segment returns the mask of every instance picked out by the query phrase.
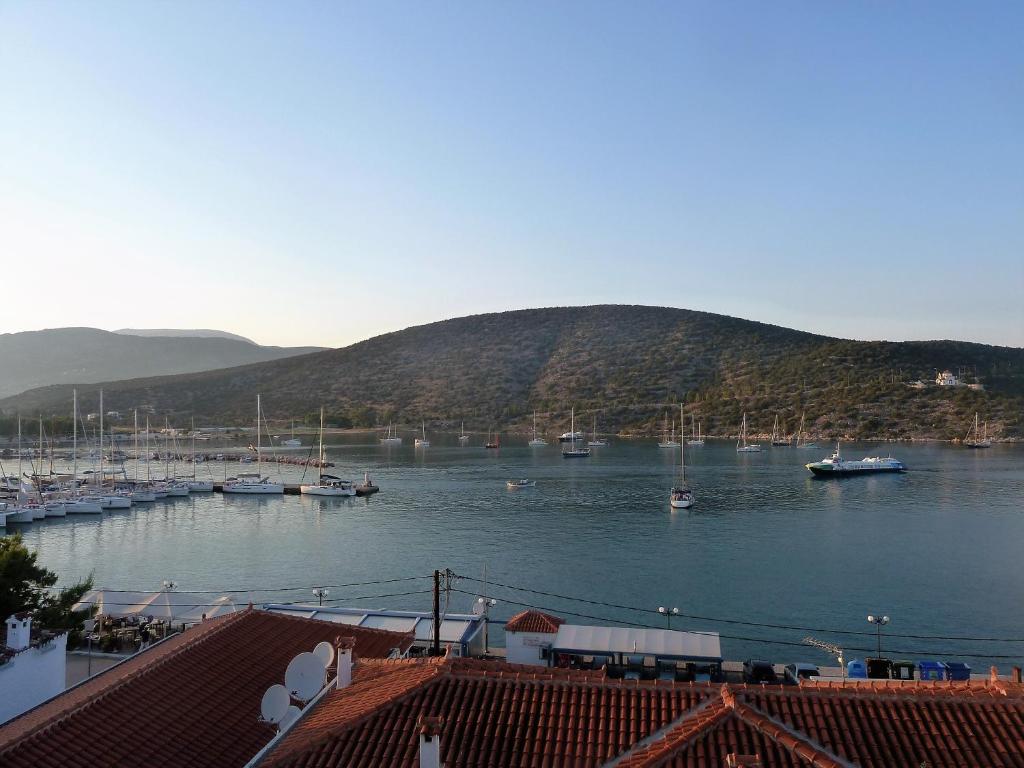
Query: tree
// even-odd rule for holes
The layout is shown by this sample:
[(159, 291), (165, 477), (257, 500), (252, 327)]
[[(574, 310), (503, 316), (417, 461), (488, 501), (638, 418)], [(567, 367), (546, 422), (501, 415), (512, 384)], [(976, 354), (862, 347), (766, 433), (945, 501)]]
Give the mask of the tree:
[(70, 609), (94, 584), (91, 576), (64, 589), (55, 595), (48, 590), (57, 583), (57, 575), (37, 563), (37, 554), (26, 547), (19, 532), (13, 536), (0, 538), (0, 621), (17, 612), (30, 611), (35, 614), (35, 619), (42, 628), (69, 631), (69, 643), (73, 645), (79, 638), (87, 611), (74, 612)]

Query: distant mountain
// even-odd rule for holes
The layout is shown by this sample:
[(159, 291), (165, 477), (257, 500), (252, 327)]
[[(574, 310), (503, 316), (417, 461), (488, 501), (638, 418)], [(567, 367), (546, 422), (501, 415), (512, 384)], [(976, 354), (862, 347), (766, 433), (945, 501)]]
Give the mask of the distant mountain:
[(126, 328), (112, 331), (117, 334), (147, 337), (178, 337), (201, 338), (225, 338), (257, 344), (252, 340), (242, 336), (224, 331), (211, 329), (137, 329)]
[(246, 339), (217, 331), (199, 331), (194, 333), (219, 335), (215, 337), (167, 336), (162, 332), (149, 336), (138, 334), (128, 335), (89, 328), (62, 328), (0, 335), (0, 396), (6, 396), (41, 386), (70, 383), (91, 383), (108, 380), (195, 372), (272, 360), (319, 351), (321, 347), (301, 347), (291, 348), (258, 346)]
[[(388, 423), (466, 423), (467, 429), (525, 429), (536, 409), (547, 432), (567, 430), (570, 406), (575, 406), (579, 426), (589, 429), (596, 414), (601, 432), (648, 433), (660, 429), (664, 415), (677, 416), (676, 402), (685, 397), (687, 412), (701, 420), (706, 434), (735, 434), (745, 410), (753, 432), (768, 432), (777, 413), (791, 432), (804, 411), (809, 429), (821, 437), (961, 437), (978, 410), (996, 437), (1024, 437), (1024, 350), (953, 341), (907, 342), (863, 342), (843, 340), (715, 314), (678, 309), (637, 306), (592, 306), (527, 310), (459, 318), (389, 333), (348, 347), (305, 356), (209, 372), (103, 384), (107, 404), (121, 410), (148, 403), (161, 414), (234, 424), (251, 423), (256, 393), (262, 393), (264, 409), (271, 419), (303, 418), (325, 405), (330, 421), (339, 425), (371, 426)], [(39, 389), (0, 402), (5, 413), (68, 410), (69, 386)], [(936, 372), (948, 369), (984, 386), (984, 391), (914, 382), (934, 382)], [(94, 397), (95, 386), (80, 388), (80, 397)]]

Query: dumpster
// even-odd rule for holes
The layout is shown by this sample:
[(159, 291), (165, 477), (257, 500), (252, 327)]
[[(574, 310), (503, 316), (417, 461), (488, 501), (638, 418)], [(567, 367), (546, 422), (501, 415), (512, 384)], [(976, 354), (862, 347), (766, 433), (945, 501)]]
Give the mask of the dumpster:
[(867, 674), (868, 679), (889, 679), (891, 675), (892, 661), (886, 658), (869, 658), (866, 660)]
[(894, 661), (892, 664), (892, 679), (899, 680), (915, 680), (915, 675), (916, 665), (912, 662), (908, 661)]
[(852, 679), (867, 679), (868, 673), (867, 666), (863, 660), (854, 659), (848, 662), (847, 667), (847, 676)]
[(946, 666), (943, 662), (931, 660), (920, 660), (917, 662), (921, 681), (930, 680), (942, 680), (946, 679)]
[(970, 681), (971, 669), (969, 665), (959, 662), (947, 662), (945, 665), (947, 669), (947, 679), (955, 681)]

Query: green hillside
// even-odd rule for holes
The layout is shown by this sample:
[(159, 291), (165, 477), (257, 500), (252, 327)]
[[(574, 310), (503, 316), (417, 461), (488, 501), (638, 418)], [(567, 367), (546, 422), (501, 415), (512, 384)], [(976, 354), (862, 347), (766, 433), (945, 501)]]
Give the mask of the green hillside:
[[(735, 434), (744, 409), (755, 432), (767, 432), (777, 412), (791, 430), (804, 410), (817, 437), (910, 438), (950, 438), (962, 436), (975, 411), (980, 411), (995, 438), (1024, 437), (1024, 350), (953, 341), (915, 342), (860, 342), (837, 339), (724, 316), (679, 309), (633, 306), (593, 306), (515, 311), (453, 319), (383, 335), (348, 347), (294, 358), (202, 373), (104, 383), (107, 407), (125, 411), (144, 404), (175, 419), (194, 415), (200, 422), (251, 423), (256, 392), (261, 392), (269, 419), (305, 418), (324, 405), (332, 422), (340, 426), (376, 426), (387, 423), (466, 422), (467, 429), (525, 429), (536, 409), (547, 432), (564, 431), (572, 404), (586, 427), (597, 413), (601, 432), (648, 433), (659, 429), (665, 411), (682, 397), (709, 434)], [(70, 409), (70, 386), (40, 388), (0, 402), (5, 413), (51, 413)], [(917, 379), (933, 382), (936, 370), (963, 371), (967, 381), (981, 381), (986, 390), (910, 386)], [(99, 386), (79, 386), (80, 403), (94, 400)]]

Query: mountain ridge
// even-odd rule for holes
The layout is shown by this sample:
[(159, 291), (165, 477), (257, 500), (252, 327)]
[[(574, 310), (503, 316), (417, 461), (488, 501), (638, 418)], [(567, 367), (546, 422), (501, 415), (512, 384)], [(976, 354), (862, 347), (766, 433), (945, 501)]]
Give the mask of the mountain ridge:
[[(535, 409), (545, 415), (545, 428), (563, 432), (571, 405), (586, 419), (598, 413), (600, 431), (650, 432), (659, 428), (667, 406), (685, 398), (687, 412), (704, 421), (704, 432), (733, 434), (745, 409), (757, 423), (778, 412), (791, 428), (805, 411), (812, 431), (822, 436), (929, 437), (944, 439), (960, 436), (976, 409), (988, 417), (990, 433), (999, 438), (1021, 438), (1024, 406), (1024, 350), (958, 341), (868, 342), (846, 340), (743, 319), (683, 309), (626, 305), (598, 305), (521, 310), (449, 319), (388, 333), (340, 349), (215, 371), (104, 383), (107, 400), (123, 410), (143, 403), (165, 413), (238, 424), (251, 422), (256, 392), (263, 393), (264, 408), (272, 418), (303, 418), (324, 405), (333, 424), (375, 426), (393, 420), (459, 423), (463, 419), (475, 429), (524, 427)], [(69, 386), (43, 388), (0, 401), (2, 410), (67, 407)], [(935, 370), (963, 370), (968, 380), (980, 379), (986, 390), (912, 385), (918, 379), (933, 380)], [(79, 390), (80, 398), (95, 392), (95, 385)]]

